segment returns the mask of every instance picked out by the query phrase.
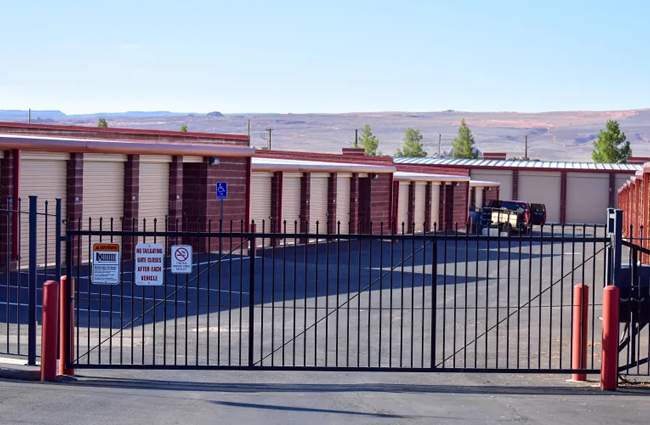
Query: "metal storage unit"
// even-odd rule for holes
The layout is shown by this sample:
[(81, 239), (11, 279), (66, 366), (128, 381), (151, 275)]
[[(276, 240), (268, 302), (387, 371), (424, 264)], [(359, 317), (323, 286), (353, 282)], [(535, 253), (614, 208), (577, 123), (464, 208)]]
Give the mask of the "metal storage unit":
[(328, 208), (328, 195), (329, 173), (311, 173), (311, 179), (310, 202), (310, 225), (309, 229), (310, 233), (327, 233), (327, 224), (328, 216), (327, 212)]
[(526, 201), (530, 203), (538, 203), (545, 204), (547, 213), (547, 223), (559, 223), (561, 220), (561, 172), (539, 171), (525, 171), (523, 170), (519, 172), (519, 183), (518, 196), (519, 200)]
[(161, 231), (167, 230), (165, 220), (169, 210), (169, 164), (171, 161), (171, 156), (159, 155), (161, 156), (146, 156), (142, 155), (140, 159), (139, 194), (139, 228), (144, 230), (146, 225), (146, 231), (153, 230), (155, 221), (156, 230)]
[(286, 225), (287, 233), (292, 233), (297, 230), (300, 231), (300, 213), (301, 191), (301, 183), (302, 173), (284, 173), (282, 204), (282, 222), (286, 221)]
[(272, 179), (273, 173), (267, 172), (254, 172), (251, 177), (251, 196), (250, 219), (255, 222), (257, 228), (257, 232), (262, 232), (269, 233), (271, 230), (271, 219)]
[(342, 234), (349, 234), (350, 208), (350, 194), (351, 174), (347, 174), (339, 173), (337, 176), (337, 187), (336, 210), (336, 219), (339, 224), (335, 227), (336, 231)]
[[(500, 183), (500, 199), (507, 200), (511, 200), (513, 195), (513, 187), (512, 170), (497, 170), (471, 169), (471, 180), (498, 182)], [(520, 181), (519, 194), (521, 194), (521, 179)]]
[(438, 228), (439, 219), (440, 197), (440, 182), (433, 182), (431, 190), (432, 190), (431, 195), (431, 205), (432, 217), (430, 227), (430, 231)]
[(398, 202), (397, 215), (397, 232), (402, 233), (403, 228), (405, 233), (408, 228), (408, 199), (410, 182), (406, 181), (400, 181), (399, 184)]
[(427, 182), (416, 182), (415, 193), (414, 218), (415, 226), (413, 231), (417, 233), (421, 233), (424, 231), (425, 213), (426, 189)]
[[(83, 229), (88, 229), (89, 219), (92, 219), (92, 230), (100, 230), (100, 219), (102, 219), (102, 230), (111, 230), (111, 219), (113, 219), (113, 230), (122, 230), (122, 224), (120, 219), (124, 214), (124, 164), (128, 158), (124, 155), (102, 154), (84, 154), (83, 180)], [(82, 261), (86, 263), (89, 259), (88, 239), (83, 237), (83, 253)], [(121, 243), (121, 238), (115, 236), (112, 240), (103, 237), (102, 242), (108, 242)], [(93, 237), (90, 243), (99, 242), (99, 237)]]
[(566, 219), (566, 223), (573, 223), (606, 224), (606, 213), (609, 203), (609, 175), (602, 173), (567, 173)]
[(615, 199), (614, 203), (614, 207), (618, 208), (618, 197), (617, 195), (619, 190), (633, 177), (633, 174), (616, 174), (615, 177), (615, 187), (614, 192), (616, 196), (613, 198)]
[[(37, 216), (38, 229), (37, 237), (38, 245), (37, 262), (39, 266), (47, 264), (51, 265), (55, 264), (56, 242), (56, 198), (61, 198), (62, 218), (66, 218), (67, 170), (67, 161), (70, 155), (66, 153), (42, 152), (21, 152), (20, 169), (19, 196), (21, 200), (21, 210), (25, 213), (20, 215), (20, 268), (27, 267), (29, 263), (29, 195), (38, 196), (38, 213), (45, 213), (45, 203), (48, 202), (47, 213), (52, 216), (47, 217), (47, 233), (46, 229), (46, 217), (42, 215)], [(62, 249), (62, 260), (65, 260), (65, 250)], [(47, 256), (46, 253), (46, 236), (47, 238)]]

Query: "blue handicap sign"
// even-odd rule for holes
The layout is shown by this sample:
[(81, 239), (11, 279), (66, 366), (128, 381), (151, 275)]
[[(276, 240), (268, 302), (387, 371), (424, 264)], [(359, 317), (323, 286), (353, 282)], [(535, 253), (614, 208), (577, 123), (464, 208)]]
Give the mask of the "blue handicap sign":
[(228, 187), (228, 186), (226, 182), (217, 182), (216, 185), (216, 199), (220, 200), (224, 200), (227, 199)]

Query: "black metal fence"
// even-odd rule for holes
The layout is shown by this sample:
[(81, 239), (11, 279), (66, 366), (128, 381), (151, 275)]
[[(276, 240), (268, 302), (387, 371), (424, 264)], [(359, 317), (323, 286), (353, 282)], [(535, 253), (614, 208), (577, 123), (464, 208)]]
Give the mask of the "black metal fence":
[(39, 203), (37, 197), (32, 196), (26, 201), (18, 199), (16, 203), (10, 202), (0, 208), (0, 229), (2, 230), (0, 264), (1, 269), (0, 278), (0, 354), (26, 356), (29, 364), (36, 364), (36, 360), (40, 355), (40, 323), (42, 304), (42, 283), (49, 279), (58, 280), (60, 276), (61, 252), (59, 240), (62, 226), (61, 211), (61, 200)]
[(650, 319), (650, 249), (648, 248), (650, 241), (645, 234), (643, 225), (636, 229), (631, 226), (626, 238), (622, 240), (622, 249), (619, 275), (615, 277), (614, 284), (619, 287), (621, 300), (619, 314), (619, 318), (622, 328), (619, 346), (619, 373), (624, 376), (650, 376), (650, 326), (648, 326)]
[[(260, 222), (256, 232), (246, 231), (245, 223), (192, 223), (144, 222), (138, 231), (116, 230), (115, 221), (89, 220), (68, 231), (67, 269), (75, 281), (73, 317), (75, 349), (71, 357), (74, 368), (183, 368), (442, 371), (559, 372), (599, 372), (600, 302), (606, 275), (606, 251), (611, 241), (600, 226), (545, 226), (530, 233), (495, 236), (472, 234), (465, 226), (449, 231), (410, 235), (392, 234), (390, 224), (374, 226), (379, 232), (358, 235), (330, 234), (297, 232), (297, 223), (284, 224), (282, 233), (261, 232), (270, 226)], [(165, 249), (165, 271), (160, 286), (135, 286), (136, 264), (128, 254), (122, 257), (119, 286), (97, 286), (89, 282), (92, 242), (118, 242), (130, 250), (137, 243), (161, 243)], [(591, 288), (588, 304), (586, 365), (576, 368), (571, 365), (571, 352), (577, 348), (572, 337), (574, 285), (582, 282)], [(194, 246), (192, 274), (174, 274), (169, 270), (171, 245), (182, 243)]]

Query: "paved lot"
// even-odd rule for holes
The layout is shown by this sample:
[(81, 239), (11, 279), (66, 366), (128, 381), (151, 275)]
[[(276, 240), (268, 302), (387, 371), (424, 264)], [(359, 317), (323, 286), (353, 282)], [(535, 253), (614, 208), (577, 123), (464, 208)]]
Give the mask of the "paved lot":
[(602, 393), (593, 382), (585, 384), (566, 383), (563, 377), (536, 376), (402, 373), (217, 372), (156, 371), (89, 372), (76, 382), (60, 384), (1, 382), (0, 423), (78, 424), (122, 423), (165, 424), (209, 423), (214, 424), (332, 424), (493, 424), (512, 423), (549, 424), (646, 424), (650, 411), (647, 388), (624, 389), (616, 393)]

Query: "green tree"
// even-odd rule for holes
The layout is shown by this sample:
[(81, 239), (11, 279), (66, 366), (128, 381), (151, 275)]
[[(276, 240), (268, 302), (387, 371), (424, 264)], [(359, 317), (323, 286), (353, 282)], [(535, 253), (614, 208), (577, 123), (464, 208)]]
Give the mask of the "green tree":
[(423, 144), (421, 141), (423, 137), (419, 130), (408, 127), (406, 131), (403, 142), (404, 142), (402, 149), (397, 149), (395, 156), (398, 157), (427, 157), (427, 152), (423, 150)]
[(474, 149), (475, 142), (473, 134), (467, 125), (464, 119), (462, 119), (458, 131), (458, 135), (452, 143), (452, 154), (453, 158), (472, 159), (478, 158), (478, 153)]
[(98, 128), (108, 128), (108, 124), (105, 118), (99, 118), (97, 125)]
[(594, 143), (594, 148), (592, 152), (592, 160), (597, 163), (626, 163), (628, 158), (633, 154), (630, 146), (630, 142), (626, 140), (625, 134), (621, 132), (617, 121), (613, 120), (608, 120), (606, 124), (606, 131), (601, 130), (596, 141)]
[(361, 145), (365, 150), (365, 156), (378, 156), (377, 148), (378, 150), (379, 139), (375, 136), (373, 134), (369, 125), (365, 125), (361, 131)]
[(187, 125), (183, 124), (180, 129), (180, 132), (188, 132), (188, 128)]

